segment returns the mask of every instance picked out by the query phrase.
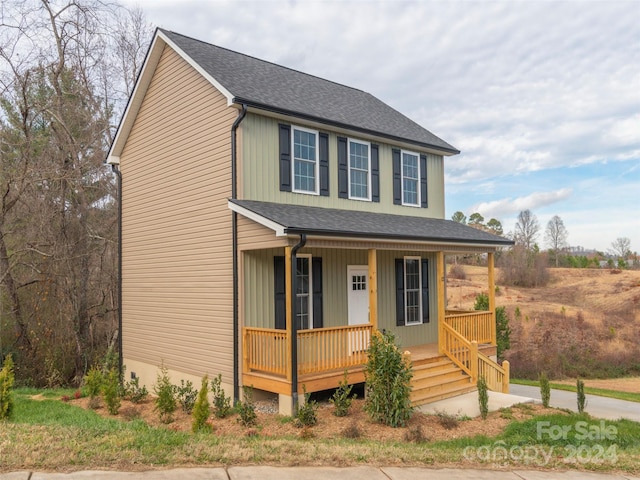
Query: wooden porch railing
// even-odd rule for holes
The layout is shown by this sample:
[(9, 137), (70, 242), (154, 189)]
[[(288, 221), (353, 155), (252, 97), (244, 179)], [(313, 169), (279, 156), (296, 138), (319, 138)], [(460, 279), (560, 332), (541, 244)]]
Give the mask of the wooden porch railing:
[(504, 361), (502, 367), (488, 357), (478, 351), (478, 342), (468, 340), (451, 326), (445, 322), (442, 330), (443, 334), (442, 343), (443, 352), (458, 366), (469, 375), (475, 384), (480, 376), (484, 377), (490, 390), (499, 392), (508, 393), (509, 389), (509, 362)]
[(244, 327), (243, 332), (244, 372), (255, 371), (282, 376), (287, 376), (287, 354), (290, 347), (286, 330), (264, 328)]
[(448, 310), (445, 315), (445, 322), (469, 341), (476, 341), (479, 343), (486, 343), (495, 345), (495, 325), (493, 312), (487, 311), (450, 311)]
[(298, 366), (300, 374), (317, 373), (330, 370), (341, 369), (366, 363), (369, 344), (371, 336), (372, 325), (368, 324), (344, 326), (337, 327), (303, 330), (298, 332)]
[(501, 366), (480, 352), (478, 354), (478, 377), (484, 377), (490, 390), (505, 393), (509, 393), (509, 384), (510, 366), (509, 362), (505, 360)]
[[(348, 368), (366, 363), (372, 328), (370, 324), (303, 330), (298, 332), (298, 374), (318, 373), (331, 370)], [(281, 376), (287, 376), (290, 343), (286, 330), (249, 327), (244, 327), (243, 332), (244, 372), (254, 371)]]

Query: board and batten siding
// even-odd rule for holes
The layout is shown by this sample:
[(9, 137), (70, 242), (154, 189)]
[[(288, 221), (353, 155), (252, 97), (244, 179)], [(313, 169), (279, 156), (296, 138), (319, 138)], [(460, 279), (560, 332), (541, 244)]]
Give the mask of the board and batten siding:
[[(437, 320), (436, 255), (422, 252), (378, 251), (378, 326), (380, 330), (384, 329), (393, 331), (399, 344), (404, 348), (427, 343), (437, 343)], [(429, 260), (430, 309), (430, 323), (397, 328), (395, 316), (395, 259), (406, 256), (419, 256)], [(285, 254), (283, 249), (267, 249), (254, 251), (244, 252), (243, 259), (244, 268), (245, 310), (245, 326), (265, 328), (274, 328), (275, 322), (273, 256)], [(347, 250), (308, 248), (300, 250), (301, 254), (310, 254), (322, 258), (323, 270), (323, 311), (324, 327), (348, 325), (347, 265), (367, 265), (369, 253), (365, 250), (348, 249)]]
[[(122, 302), (124, 363), (134, 365), (148, 376), (162, 364), (175, 376), (197, 377), (222, 373), (225, 387), (233, 386), (233, 337), (231, 215), (226, 203), (231, 194), (230, 129), (238, 111), (228, 107), (226, 99), (171, 48), (165, 47), (121, 156), (123, 212), (122, 219)], [(148, 387), (154, 383), (154, 377), (141, 379)]]
[[(279, 143), (278, 120), (250, 112), (241, 124), (242, 134), (242, 155), (241, 194), (243, 199), (352, 210), (436, 218), (444, 218), (444, 161), (442, 156), (427, 153), (428, 208), (409, 207), (393, 204), (393, 187), (392, 146), (378, 141), (379, 150), (380, 202), (373, 202), (338, 198), (337, 134), (329, 131), (329, 197), (280, 191), (279, 185)], [(359, 138), (354, 134), (353, 139)]]

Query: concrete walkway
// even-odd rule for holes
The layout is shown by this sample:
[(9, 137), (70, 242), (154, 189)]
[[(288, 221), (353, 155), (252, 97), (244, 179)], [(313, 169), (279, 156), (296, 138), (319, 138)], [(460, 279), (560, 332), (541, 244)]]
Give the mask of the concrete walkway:
[[(621, 400), (587, 394), (586, 401), (585, 411), (594, 417), (611, 420), (615, 420), (623, 418), (640, 422), (640, 403)], [(551, 389), (550, 405), (554, 407), (568, 409), (577, 412), (577, 394), (573, 392)], [(538, 403), (541, 399), (539, 387), (511, 384), (510, 389), (511, 394), (534, 398)]]
[(139, 472), (84, 471), (65, 474), (59, 473), (17, 472), (0, 475), (0, 480), (123, 480), (128, 479), (161, 480), (187, 479), (192, 480), (363, 480), (455, 480), (462, 479), (487, 480), (640, 480), (640, 478), (623, 474), (607, 474), (578, 471), (550, 471), (518, 470), (508, 471), (464, 469), (436, 469), (416, 467), (349, 467), (345, 468), (323, 467), (289, 467), (247, 466), (245, 467), (176, 469)]
[[(436, 414), (441, 412), (457, 416), (467, 416), (473, 418), (480, 416), (480, 411), (478, 397), (478, 391), (468, 393), (427, 404), (416, 408), (421, 412), (427, 414)], [(488, 391), (489, 399), (488, 407), (490, 412), (495, 411), (521, 403), (532, 403), (536, 401), (534, 398), (519, 395), (509, 394), (505, 394), (497, 392)]]

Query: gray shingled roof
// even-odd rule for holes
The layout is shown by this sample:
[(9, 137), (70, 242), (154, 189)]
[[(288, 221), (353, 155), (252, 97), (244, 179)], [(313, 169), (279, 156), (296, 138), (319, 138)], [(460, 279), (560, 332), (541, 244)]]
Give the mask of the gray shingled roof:
[(332, 235), (332, 236), (377, 238), (418, 241), (432, 241), (446, 243), (466, 243), (496, 246), (506, 246), (514, 244), (511, 240), (488, 233), (450, 220), (334, 209), (245, 200), (230, 200), (230, 202), (284, 227), (285, 233), (292, 234)]
[(331, 124), (408, 142), (454, 154), (460, 153), (457, 149), (370, 94), (359, 90), (226, 49), (162, 29), (161, 32), (165, 35), (232, 94), (235, 102)]

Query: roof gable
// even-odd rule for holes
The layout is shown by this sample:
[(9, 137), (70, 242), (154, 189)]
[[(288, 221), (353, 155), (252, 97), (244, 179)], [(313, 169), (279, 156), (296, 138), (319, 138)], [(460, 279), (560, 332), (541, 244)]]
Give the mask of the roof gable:
[(353, 128), (437, 149), (451, 154), (460, 153), (457, 149), (369, 93), (282, 66), (239, 53), (169, 31), (159, 30), (232, 95), (234, 103), (246, 103), (252, 106), (308, 118), (349, 128)]

